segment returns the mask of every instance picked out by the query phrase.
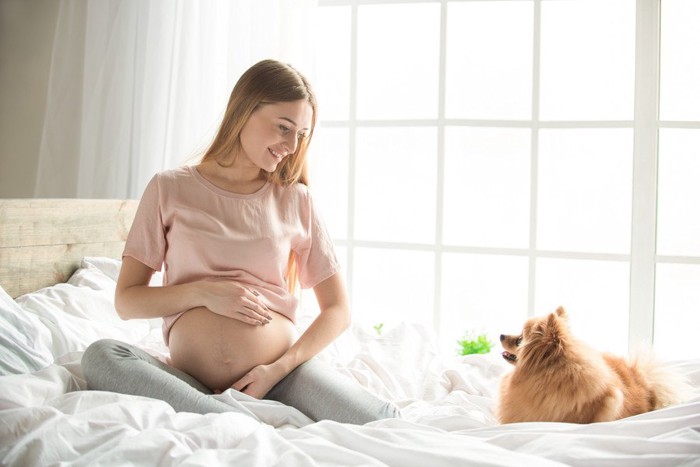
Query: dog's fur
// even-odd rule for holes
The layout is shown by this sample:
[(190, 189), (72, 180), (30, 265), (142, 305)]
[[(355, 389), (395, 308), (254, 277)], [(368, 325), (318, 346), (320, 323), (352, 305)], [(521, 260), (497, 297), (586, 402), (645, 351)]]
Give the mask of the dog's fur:
[(678, 401), (683, 383), (677, 376), (656, 366), (650, 355), (640, 356), (630, 361), (605, 353), (597, 352), (570, 334), (567, 312), (561, 307), (549, 315), (529, 319), (525, 324), (521, 335), (500, 335), (504, 350), (502, 357), (514, 366), (514, 370), (502, 377), (498, 418), (501, 423), (509, 423), (531, 421), (545, 421), (579, 423), (610, 421), (654, 410)]

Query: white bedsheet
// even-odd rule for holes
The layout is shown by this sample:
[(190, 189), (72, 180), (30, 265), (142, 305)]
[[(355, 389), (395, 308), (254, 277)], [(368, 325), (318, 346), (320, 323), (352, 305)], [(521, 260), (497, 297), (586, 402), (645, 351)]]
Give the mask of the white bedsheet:
[[(287, 465), (381, 466), (532, 465), (650, 466), (700, 465), (700, 397), (676, 406), (616, 422), (585, 425), (550, 423), (531, 423), (497, 426), (493, 414), (498, 377), (508, 369), (497, 354), (481, 355), (446, 361), (433, 352), (421, 328), (404, 324), (380, 340), (359, 331), (357, 356), (338, 368), (400, 404), (404, 419), (379, 421), (361, 427), (326, 421), (314, 423), (296, 410), (274, 402), (254, 400), (229, 391), (216, 397), (253, 414), (201, 415), (175, 412), (165, 403), (145, 398), (85, 390), (79, 363), (81, 352), (70, 353), (48, 368), (29, 374), (0, 377), (0, 463), (13, 466), (69, 464), (76, 465)], [(678, 367), (690, 377), (695, 388), (700, 386), (700, 362), (685, 362)], [(322, 358), (335, 358), (330, 350)]]
[[(248, 413), (204, 414), (176, 413), (162, 401), (104, 392), (86, 391), (79, 363), (82, 350), (71, 350), (55, 358), (55, 362), (37, 372), (0, 376), (0, 465), (15, 466), (82, 465), (121, 465), (354, 466), (529, 466), (568, 465), (613, 466), (700, 466), (700, 361), (682, 361), (675, 365), (689, 380), (696, 392), (689, 402), (616, 422), (585, 425), (550, 423), (497, 424), (494, 415), (499, 377), (510, 369), (497, 353), (448, 359), (439, 355), (431, 333), (418, 325), (402, 324), (379, 336), (355, 326), (320, 356), (382, 397), (392, 400), (401, 407), (403, 418), (356, 426), (327, 421), (314, 423), (295, 409), (270, 401), (258, 401), (231, 391), (215, 396)], [(157, 353), (163, 351), (159, 328), (136, 333), (140, 345)], [(113, 323), (107, 323), (109, 333), (114, 334)], [(76, 321), (70, 321), (71, 330), (75, 331)]]

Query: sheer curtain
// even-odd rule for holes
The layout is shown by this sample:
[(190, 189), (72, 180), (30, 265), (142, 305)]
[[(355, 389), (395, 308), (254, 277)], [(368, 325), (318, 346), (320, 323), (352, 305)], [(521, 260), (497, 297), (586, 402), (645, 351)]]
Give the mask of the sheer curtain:
[(313, 69), (309, 19), (316, 0), (293, 1), (274, 0), (61, 0), (53, 49), (46, 110), (38, 166), (35, 197), (138, 198), (147, 182), (156, 171), (190, 162), (203, 152), (217, 128), (233, 85), (243, 71), (262, 58), (275, 58), (292, 64), (304, 72)]

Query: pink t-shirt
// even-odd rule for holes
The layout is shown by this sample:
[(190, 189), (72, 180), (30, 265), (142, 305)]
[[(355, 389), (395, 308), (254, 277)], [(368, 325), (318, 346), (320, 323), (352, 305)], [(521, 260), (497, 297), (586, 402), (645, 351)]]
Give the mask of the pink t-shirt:
[[(311, 288), (340, 270), (331, 239), (316, 211), (307, 187), (301, 184), (284, 187), (268, 182), (257, 192), (245, 195), (232, 193), (219, 188), (208, 181), (192, 165), (157, 173), (145, 188), (122, 255), (130, 256), (156, 271), (164, 267), (164, 285), (175, 285), (207, 278), (230, 278), (257, 292), (267, 307), (287, 317), (294, 322), (298, 299), (289, 293), (285, 278), (290, 252), (294, 252), (300, 284), (304, 288)], [(170, 327), (183, 313), (177, 313), (163, 318), (163, 334), (167, 345)]]

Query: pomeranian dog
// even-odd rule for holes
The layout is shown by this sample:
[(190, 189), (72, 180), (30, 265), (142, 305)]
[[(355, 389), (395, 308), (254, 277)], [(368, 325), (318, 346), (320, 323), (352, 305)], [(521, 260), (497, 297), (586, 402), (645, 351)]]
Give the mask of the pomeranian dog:
[(605, 353), (598, 352), (572, 336), (568, 324), (568, 316), (564, 308), (559, 307), (556, 311), (546, 316), (532, 318), (527, 321), (520, 335), (501, 335), (500, 339), (504, 350), (502, 357), (514, 366), (513, 371), (505, 375), (501, 382), (498, 418), (501, 423), (540, 421), (583, 423), (610, 421), (654, 410), (679, 401), (682, 395), (685, 384), (680, 376), (662, 369), (654, 363), (650, 355), (641, 355), (630, 361)]

